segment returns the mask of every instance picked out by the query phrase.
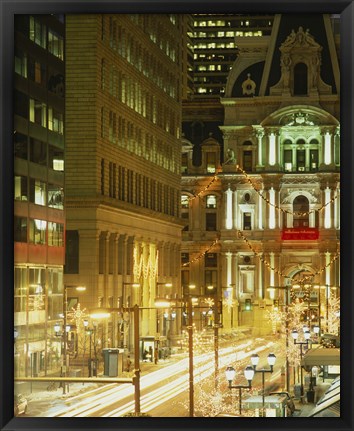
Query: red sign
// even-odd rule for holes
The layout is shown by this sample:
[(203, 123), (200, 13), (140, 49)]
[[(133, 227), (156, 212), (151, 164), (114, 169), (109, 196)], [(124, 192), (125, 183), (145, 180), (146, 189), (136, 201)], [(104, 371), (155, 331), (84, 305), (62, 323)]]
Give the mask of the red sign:
[(319, 236), (319, 230), (316, 228), (306, 228), (302, 227), (304, 228), (288, 228), (283, 230), (282, 233), (282, 240), (318, 240)]

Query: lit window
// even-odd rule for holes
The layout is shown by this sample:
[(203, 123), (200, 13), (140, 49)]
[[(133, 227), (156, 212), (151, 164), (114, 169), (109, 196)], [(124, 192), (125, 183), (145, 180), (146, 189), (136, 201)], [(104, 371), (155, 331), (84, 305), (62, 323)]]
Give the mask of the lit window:
[(216, 208), (216, 196), (214, 195), (207, 195), (206, 198), (206, 207), (209, 208)]
[(186, 195), (181, 195), (181, 207), (184, 208), (188, 208), (189, 206), (189, 197)]
[(36, 220), (30, 219), (29, 230), (29, 239), (30, 243), (36, 244), (40, 244), (42, 245), (46, 243), (46, 232), (47, 222), (44, 220), (34, 219)]

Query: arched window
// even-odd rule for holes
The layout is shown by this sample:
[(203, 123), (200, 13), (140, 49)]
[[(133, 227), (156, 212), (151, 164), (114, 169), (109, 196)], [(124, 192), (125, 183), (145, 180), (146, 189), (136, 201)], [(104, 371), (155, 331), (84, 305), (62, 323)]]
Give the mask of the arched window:
[(304, 196), (303, 195), (299, 195), (294, 199), (293, 204), (293, 224), (294, 228), (301, 227), (309, 227), (309, 203), (308, 199)]
[(294, 95), (302, 96), (307, 95), (308, 95), (308, 69), (306, 64), (302, 63), (297, 63), (294, 68)]

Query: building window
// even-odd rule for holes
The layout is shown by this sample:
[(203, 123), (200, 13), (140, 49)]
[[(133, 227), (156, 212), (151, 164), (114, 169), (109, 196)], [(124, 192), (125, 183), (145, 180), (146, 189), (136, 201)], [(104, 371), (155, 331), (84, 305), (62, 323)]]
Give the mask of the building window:
[(48, 109), (48, 126), (49, 130), (51, 130), (60, 134), (63, 134), (64, 125), (63, 120), (63, 114), (57, 111), (50, 107)]
[(58, 148), (51, 145), (49, 145), (48, 152), (48, 164), (49, 168), (50, 168), (57, 171), (64, 171), (64, 152), (63, 150)]
[(318, 150), (310, 150), (310, 171), (317, 171), (318, 169)]
[(181, 261), (182, 265), (185, 264), (183, 265), (189, 264), (189, 253), (182, 252), (181, 255)]
[(39, 61), (32, 58), (29, 59), (28, 75), (29, 79), (30, 79), (36, 83), (42, 85), (46, 85), (46, 66)]
[(303, 96), (304, 96), (308, 94), (308, 69), (305, 63), (297, 63), (294, 68), (294, 95)]
[(63, 187), (53, 184), (48, 184), (48, 206), (52, 208), (61, 209), (63, 209), (63, 204), (64, 198)]
[(40, 20), (31, 16), (30, 17), (30, 22), (29, 37), (31, 41), (32, 41), (43, 48), (46, 49), (46, 43), (47, 37), (46, 30), (46, 26), (40, 22)]
[(246, 171), (252, 171), (252, 151), (243, 151), (243, 169)]
[(27, 218), (14, 216), (14, 241), (19, 242), (27, 242)]
[(205, 288), (206, 286), (205, 294), (207, 294), (210, 290), (206, 288), (209, 286), (213, 286), (214, 290), (213, 288), (214, 291), (217, 286), (217, 270), (211, 270), (207, 269), (209, 270), (205, 270)]
[(206, 198), (206, 208), (211, 209), (216, 209), (216, 196), (214, 195), (207, 195)]
[(67, 230), (66, 233), (65, 256), (65, 273), (70, 274), (77, 274), (79, 271), (79, 235), (77, 230)]
[(302, 150), (298, 149), (296, 153), (297, 155), (297, 170), (303, 172), (301, 171), (305, 171), (305, 150)]
[(183, 228), (183, 231), (188, 231), (189, 229), (189, 215), (188, 211), (185, 211), (181, 213), (181, 217), (186, 224), (185, 225)]
[(217, 253), (206, 253), (205, 256), (205, 267), (217, 267)]
[(46, 205), (46, 195), (47, 191), (46, 187), (46, 183), (40, 180), (31, 178), (29, 180), (29, 201), (38, 205)]
[(64, 244), (64, 225), (60, 223), (52, 222), (48, 222), (48, 245), (51, 246), (55, 246), (62, 247)]
[(27, 182), (28, 178), (24, 176), (17, 176), (17, 174), (14, 178), (14, 194), (15, 200), (27, 201), (28, 199), (28, 186)]
[(216, 231), (217, 229), (217, 217), (216, 213), (206, 213), (206, 230), (209, 231)]
[(251, 213), (249, 212), (244, 212), (243, 215), (243, 230), (250, 230), (252, 229), (251, 220)]
[(14, 156), (23, 159), (27, 160), (28, 158), (27, 136), (17, 132), (15, 132), (14, 135)]
[(44, 127), (48, 126), (47, 125), (46, 116), (46, 104), (42, 102), (32, 99), (30, 99), (30, 113), (29, 118), (31, 122), (38, 124)]
[(37, 164), (45, 166), (47, 165), (47, 145), (46, 143), (36, 139), (32, 138), (30, 138), (30, 161)]
[(24, 52), (16, 48), (15, 53), (15, 73), (16, 73), (25, 78), (27, 78), (27, 54)]
[(293, 226), (294, 228), (303, 227), (309, 227), (309, 202), (308, 200), (305, 196), (301, 195), (295, 198), (293, 202)]
[(18, 115), (24, 118), (28, 119), (28, 107), (29, 99), (27, 95), (17, 90), (15, 90), (14, 95), (14, 114)]
[(62, 60), (64, 60), (64, 43), (63, 38), (51, 30), (49, 28), (48, 33), (48, 51), (55, 56)]
[(105, 189), (105, 164), (104, 159), (101, 159), (101, 194), (104, 195)]
[(189, 197), (186, 195), (181, 195), (181, 207), (184, 208), (189, 208)]
[(29, 242), (33, 244), (44, 245), (46, 242), (46, 232), (47, 222), (44, 220), (34, 219), (30, 219), (29, 222)]
[(286, 149), (288, 150), (284, 150), (284, 168), (285, 172), (292, 172), (292, 150)]
[(216, 171), (216, 153), (212, 152), (207, 152), (206, 155), (206, 169), (208, 173), (215, 173)]

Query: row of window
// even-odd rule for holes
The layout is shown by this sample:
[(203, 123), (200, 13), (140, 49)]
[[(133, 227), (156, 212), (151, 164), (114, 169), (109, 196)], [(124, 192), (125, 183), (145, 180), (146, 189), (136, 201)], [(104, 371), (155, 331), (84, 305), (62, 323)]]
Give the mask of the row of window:
[(112, 28), (110, 31), (110, 47), (129, 62), (133, 66), (151, 80), (167, 94), (173, 98), (178, 100), (178, 90), (179, 84), (175, 76), (168, 68), (165, 64), (157, 60), (155, 56), (151, 54), (149, 50), (142, 47), (141, 43), (136, 41), (131, 35), (126, 34), (126, 30), (119, 26), (113, 18), (110, 18), (110, 27), (112, 22)]
[[(172, 146), (153, 135), (149, 133), (144, 133), (144, 129), (125, 119), (121, 116), (117, 116), (116, 112), (110, 111), (109, 114), (109, 123), (108, 138), (110, 142), (130, 151), (139, 156), (143, 157), (147, 160), (156, 164), (172, 172), (177, 173), (179, 168), (177, 162)], [(104, 127), (102, 131), (104, 138)]]
[[(111, 66), (109, 74), (109, 85), (108, 90), (111, 95), (134, 110), (148, 120), (157, 125), (167, 132), (176, 137), (179, 135), (179, 119), (176, 115), (175, 111), (170, 109), (155, 95), (146, 90), (142, 84), (131, 77), (124, 74), (113, 66)], [(103, 59), (102, 67), (103, 69), (103, 75), (105, 72), (105, 63)]]
[(63, 135), (64, 131), (64, 127), (63, 114), (41, 101), (32, 98), (16, 89), (14, 92), (14, 113), (28, 120), (33, 123), (37, 124), (59, 134)]
[(25, 78), (27, 78), (59, 96), (63, 98), (65, 94), (64, 83), (64, 76), (54, 69), (38, 59), (35, 59), (16, 47), (15, 54), (15, 73)]
[(14, 199), (20, 201), (27, 201), (39, 205), (59, 209), (63, 209), (64, 194), (61, 186), (47, 183), (38, 179), (30, 178), (26, 176), (15, 175), (14, 180)]
[(50, 144), (17, 132), (14, 133), (14, 156), (23, 159), (28, 160), (39, 165), (46, 166), (57, 171), (64, 171), (64, 151)]
[[(150, 40), (158, 46), (174, 63), (177, 59), (177, 55), (178, 49), (175, 40), (171, 36), (170, 32), (165, 28), (161, 22), (157, 21), (153, 16), (149, 15), (140, 14), (138, 15), (129, 15), (130, 19), (143, 28), (145, 33), (149, 36)], [(170, 16), (169, 19), (173, 24), (176, 24), (176, 16)]]
[(198, 38), (219, 38), (228, 37), (232, 38), (241, 36), (262, 36), (263, 34), (264, 33), (260, 30), (256, 30), (258, 31), (229, 31), (223, 32), (225, 31), (211, 32), (195, 32), (193, 36), (193, 37)]
[(37, 219), (32, 219), (24, 217), (14, 216), (14, 241), (17, 242), (28, 243), (38, 245), (43, 245), (63, 247), (64, 245), (64, 224), (60, 223)]
[(201, 42), (202, 43), (197, 43), (194, 45), (194, 49), (234, 49), (236, 46), (235, 42), (221, 43), (223, 42), (217, 43), (213, 42), (209, 43)]
[(112, 162), (108, 162), (108, 189), (106, 189), (106, 169), (107, 163), (103, 158), (101, 161), (101, 195), (107, 194), (110, 197), (169, 215), (178, 217), (179, 212), (178, 199), (180, 191), (143, 175)]
[(63, 37), (58, 34), (51, 29), (46, 26), (38, 17), (30, 16), (29, 19), (29, 39), (46, 50), (58, 58), (64, 61), (64, 41)]

